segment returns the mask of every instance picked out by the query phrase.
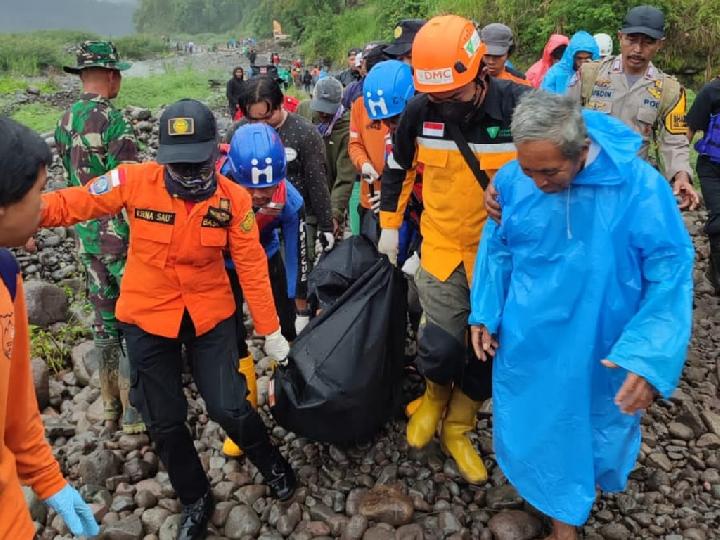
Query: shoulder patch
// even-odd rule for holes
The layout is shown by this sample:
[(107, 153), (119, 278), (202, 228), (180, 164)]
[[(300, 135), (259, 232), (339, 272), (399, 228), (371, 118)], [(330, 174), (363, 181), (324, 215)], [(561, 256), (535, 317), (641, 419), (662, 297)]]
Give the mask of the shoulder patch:
[(243, 232), (248, 233), (252, 230), (255, 223), (255, 216), (252, 210), (249, 210), (241, 222), (240, 227)]
[(686, 108), (686, 97), (685, 90), (681, 87), (679, 96), (676, 102), (665, 116), (663, 121), (665, 128), (670, 134), (677, 135), (685, 135), (687, 130), (687, 125), (685, 120)]

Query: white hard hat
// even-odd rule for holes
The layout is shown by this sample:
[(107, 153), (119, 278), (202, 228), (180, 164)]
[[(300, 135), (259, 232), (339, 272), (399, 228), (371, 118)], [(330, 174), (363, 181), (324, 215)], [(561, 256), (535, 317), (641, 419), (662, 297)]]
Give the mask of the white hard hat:
[(593, 36), (599, 48), (599, 53), (601, 58), (607, 57), (613, 54), (613, 41), (610, 35), (603, 33), (598, 33)]

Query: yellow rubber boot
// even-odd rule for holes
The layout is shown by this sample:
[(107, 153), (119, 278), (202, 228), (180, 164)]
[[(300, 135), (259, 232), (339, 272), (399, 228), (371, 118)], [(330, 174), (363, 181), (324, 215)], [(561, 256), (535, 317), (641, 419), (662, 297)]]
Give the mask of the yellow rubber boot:
[(461, 474), (471, 484), (484, 484), (487, 480), (487, 471), (481, 458), (466, 434), (470, 431), (475, 429), (476, 414), (482, 404), (472, 400), (458, 389), (456, 387), (451, 396), (441, 433), (442, 448), (453, 457)]
[(432, 440), (447, 403), (450, 397), (451, 389), (451, 385), (443, 386), (426, 379), (426, 389), (421, 402), (417, 409), (412, 415), (407, 426), (407, 440), (409, 445), (416, 448), (421, 448), (425, 446)]
[[(244, 375), (248, 392), (247, 398), (253, 407), (257, 409), (257, 383), (253, 357), (251, 353), (246, 357), (240, 359), (238, 371)], [(230, 437), (226, 437), (223, 446), (222, 450), (225, 455), (229, 457), (237, 457), (241, 456), (243, 452), (239, 447)]]

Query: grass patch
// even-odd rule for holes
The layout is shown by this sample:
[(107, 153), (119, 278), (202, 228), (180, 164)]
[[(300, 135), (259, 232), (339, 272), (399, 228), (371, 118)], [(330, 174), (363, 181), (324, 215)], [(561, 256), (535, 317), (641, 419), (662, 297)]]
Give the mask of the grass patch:
[(55, 92), (58, 88), (56, 83), (51, 77), (41, 81), (37, 81), (37, 84), (23, 79), (10, 76), (0, 76), (0, 95), (7, 94), (13, 94), (19, 91), (24, 91), (31, 87), (39, 89), (41, 93), (45, 94)]
[(114, 100), (116, 107), (136, 106), (148, 108), (154, 110), (184, 98), (191, 98), (212, 103), (224, 95), (224, 87), (213, 91), (208, 82), (212, 78), (224, 80), (225, 73), (199, 72), (192, 69), (172, 70), (166, 68), (165, 73), (152, 75), (145, 77), (125, 77), (119, 96)]
[(22, 107), (13, 114), (12, 118), (36, 131), (43, 133), (53, 131), (63, 111), (55, 107), (41, 103), (32, 103)]

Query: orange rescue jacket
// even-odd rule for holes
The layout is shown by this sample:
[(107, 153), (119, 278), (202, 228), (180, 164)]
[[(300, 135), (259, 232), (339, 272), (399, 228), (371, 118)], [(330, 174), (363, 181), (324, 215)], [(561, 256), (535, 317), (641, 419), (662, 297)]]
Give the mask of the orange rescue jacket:
[[(365, 107), (363, 98), (359, 97), (352, 103), (350, 119), (350, 135), (348, 147), (348, 153), (355, 168), (360, 173), (363, 163), (370, 162), (378, 173), (382, 175), (386, 153), (386, 137), (389, 132), (387, 127), (381, 122), (374, 124), (370, 118)], [(369, 197), (369, 184), (362, 180), (360, 203), (364, 208), (370, 208)], [(380, 180), (374, 182), (375, 191), (380, 189)]]
[(64, 189), (43, 195), (44, 206), (40, 225), (46, 227), (72, 224), (105, 215), (113, 215), (125, 208), (130, 226), (130, 241), (125, 271), (116, 308), (116, 316), (120, 321), (138, 326), (152, 334), (172, 338), (177, 337), (184, 310), (188, 310), (198, 335), (202, 335), (233, 314), (236, 308), (223, 260), (223, 250), (228, 250), (234, 263), (257, 332), (265, 336), (277, 330), (279, 325), (269, 281), (266, 255), (260, 243), (249, 194), (241, 187), (219, 174), (217, 191), (209, 199), (195, 204), (188, 213), (185, 201), (169, 195), (164, 182), (164, 167), (156, 162), (123, 165), (81, 187)]
[(0, 540), (31, 540), (36, 533), (21, 488), (21, 484), (30, 486), (41, 499), (47, 499), (62, 489), (66, 483), (44, 435), (44, 429), (38, 409), (30, 363), (28, 326), (22, 281), (19, 275), (14, 303), (6, 286), (0, 281), (0, 374)]

